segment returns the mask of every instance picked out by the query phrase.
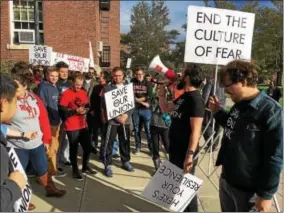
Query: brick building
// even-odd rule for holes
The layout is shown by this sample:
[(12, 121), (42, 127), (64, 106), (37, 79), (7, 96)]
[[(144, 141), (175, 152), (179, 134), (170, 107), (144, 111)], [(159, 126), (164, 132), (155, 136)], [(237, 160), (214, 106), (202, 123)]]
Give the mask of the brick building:
[[(39, 23), (40, 43), (49, 46), (53, 47), (53, 51), (82, 57), (89, 58), (89, 41), (91, 41), (95, 63), (103, 67), (111, 67), (120, 65), (120, 2), (107, 0), (81, 1), (52, 1), (46, 0), (42, 1), (38, 0), (38, 15)], [(1, 1), (1, 61), (6, 60), (18, 61), (19, 60), (28, 60), (28, 52), (29, 46), (35, 41), (34, 0), (14, 0), (12, 1)]]

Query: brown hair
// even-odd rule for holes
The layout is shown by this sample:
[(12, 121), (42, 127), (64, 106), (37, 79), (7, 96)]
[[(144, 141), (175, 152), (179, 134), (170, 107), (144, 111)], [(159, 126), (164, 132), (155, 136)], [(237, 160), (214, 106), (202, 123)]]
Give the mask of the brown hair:
[(75, 82), (76, 80), (80, 80), (84, 81), (84, 79), (85, 79), (83, 74), (79, 72), (77, 73), (76, 71), (76, 73), (73, 77), (72, 81)]
[(46, 74), (48, 74), (52, 72), (56, 72), (59, 73), (59, 69), (55, 66), (49, 66), (46, 70)]
[(122, 71), (123, 70), (119, 67), (114, 67), (112, 70), (112, 74), (118, 71)]
[(142, 71), (144, 74), (145, 71), (143, 67), (136, 67), (134, 71), (134, 72), (136, 75), (138, 71)]
[(19, 62), (15, 64), (11, 71), (12, 77), (13, 80), (17, 80), (21, 85), (26, 86), (29, 88), (33, 81), (33, 73), (28, 64), (24, 62)]
[(229, 76), (232, 82), (232, 83), (245, 82), (246, 80), (247, 85), (252, 87), (257, 85), (258, 77), (258, 73), (255, 65), (251, 62), (240, 60), (236, 60), (229, 62), (219, 73), (220, 84), (224, 86), (224, 82), (225, 76)]

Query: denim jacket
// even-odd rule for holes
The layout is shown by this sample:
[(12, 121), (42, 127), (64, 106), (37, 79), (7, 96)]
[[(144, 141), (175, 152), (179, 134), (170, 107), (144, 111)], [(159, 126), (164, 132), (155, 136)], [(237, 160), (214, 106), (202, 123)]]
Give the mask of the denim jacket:
[(217, 159), (216, 166), (223, 165), (222, 176), (230, 184), (241, 190), (254, 192), (260, 197), (264, 199), (271, 199), (277, 191), (283, 164), (283, 126), (282, 107), (262, 91), (257, 97), (249, 101), (242, 108), (238, 108), (236, 104), (232, 107), (229, 113), (224, 110), (217, 112), (214, 116), (217, 122), (221, 124), (224, 128), (224, 133), (222, 141), (222, 145)]

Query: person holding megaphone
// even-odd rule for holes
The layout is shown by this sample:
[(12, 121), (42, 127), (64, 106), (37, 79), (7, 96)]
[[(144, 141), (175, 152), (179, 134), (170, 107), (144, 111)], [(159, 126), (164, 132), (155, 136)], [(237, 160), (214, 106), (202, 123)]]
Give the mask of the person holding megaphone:
[[(169, 148), (169, 161), (185, 171), (183, 172), (194, 174), (197, 162), (194, 158), (198, 150), (198, 143), (201, 132), (203, 119), (205, 112), (205, 105), (202, 97), (197, 89), (202, 83), (201, 73), (202, 73), (201, 69), (196, 66), (186, 68), (178, 84), (177, 88), (183, 88), (184, 93), (177, 98), (170, 102), (167, 101), (165, 97), (166, 93), (165, 85), (160, 86), (158, 92), (160, 107), (163, 112), (171, 112), (171, 125), (169, 131), (169, 139), (170, 143)], [(184, 212), (198, 212), (198, 207), (197, 196), (195, 196)]]

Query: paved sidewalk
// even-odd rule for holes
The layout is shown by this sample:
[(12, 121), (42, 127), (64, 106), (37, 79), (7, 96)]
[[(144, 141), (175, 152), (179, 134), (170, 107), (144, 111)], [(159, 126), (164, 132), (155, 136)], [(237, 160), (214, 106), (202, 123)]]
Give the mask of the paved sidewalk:
[[(97, 156), (92, 155), (91, 164), (98, 170), (98, 174), (94, 176), (85, 175), (85, 181), (79, 182), (71, 178), (71, 168), (66, 168), (67, 176), (62, 178), (55, 179), (57, 187), (68, 189), (68, 193), (62, 198), (48, 198), (44, 196), (44, 191), (41, 186), (36, 183), (34, 179), (30, 179), (33, 189), (33, 193), (32, 202), (38, 207), (34, 210), (37, 212), (64, 211), (103, 212), (107, 211), (112, 212), (119, 211), (130, 212), (128, 211), (156, 212), (167, 211), (156, 205), (149, 202), (141, 197), (140, 194), (150, 179), (154, 171), (153, 163), (149, 155), (145, 144), (141, 152), (137, 155), (131, 154), (132, 160), (135, 171), (130, 173), (120, 168), (120, 160), (114, 160), (113, 170), (114, 174), (113, 178), (108, 178), (103, 175), (103, 165), (98, 160)], [(220, 207), (217, 189), (214, 186), (206, 177), (199, 167), (195, 175), (204, 180), (204, 183), (200, 189), (199, 198), (199, 212), (220, 212)], [(204, 159), (201, 162), (200, 166), (208, 175), (208, 166), (209, 154), (206, 154)], [(283, 182), (281, 182), (280, 190), (277, 195), (279, 204), (282, 209), (283, 197)], [(218, 177), (220, 170), (213, 174), (211, 179), (218, 185)], [(160, 156), (165, 156), (162, 152)], [(216, 153), (213, 155), (216, 157)]]

